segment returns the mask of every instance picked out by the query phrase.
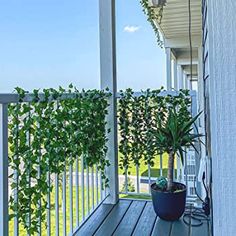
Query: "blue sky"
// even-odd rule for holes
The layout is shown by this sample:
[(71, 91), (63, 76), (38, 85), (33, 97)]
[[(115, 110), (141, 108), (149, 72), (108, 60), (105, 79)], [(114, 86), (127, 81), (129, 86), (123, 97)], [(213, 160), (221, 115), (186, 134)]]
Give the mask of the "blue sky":
[[(99, 88), (100, 79), (99, 68), (99, 39), (98, 16), (98, 0), (83, 1), (81, 0), (0, 0), (0, 92), (12, 92), (14, 87), (19, 86), (24, 88), (30, 91), (35, 88), (66, 86), (71, 82), (79, 88)], [(138, 0), (116, 0), (117, 24), (117, 67), (118, 89), (123, 89), (131, 86), (134, 90), (149, 88), (157, 88), (165, 84), (165, 52), (157, 46), (156, 40), (152, 29), (143, 13)]]

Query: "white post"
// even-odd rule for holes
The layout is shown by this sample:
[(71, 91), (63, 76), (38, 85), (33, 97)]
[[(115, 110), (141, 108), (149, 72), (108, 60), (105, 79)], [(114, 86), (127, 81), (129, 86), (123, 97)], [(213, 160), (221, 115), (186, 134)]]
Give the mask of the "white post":
[(108, 143), (107, 141), (108, 151), (107, 156), (111, 164), (107, 170), (107, 175), (109, 179), (109, 196), (106, 200), (106, 203), (115, 204), (118, 200), (118, 163), (117, 140), (117, 122), (116, 118), (117, 114), (116, 99), (117, 88), (116, 69), (116, 51), (115, 28), (115, 0), (99, 0), (99, 12), (100, 34), (100, 71), (101, 89), (109, 88), (112, 95), (110, 99), (110, 105), (107, 118), (108, 126), (112, 131), (108, 134)]
[(171, 66), (172, 68), (171, 63), (172, 65), (171, 60), (171, 50), (170, 48), (166, 48), (166, 76), (167, 82), (166, 84), (167, 90), (171, 90), (172, 84), (172, 76), (171, 69), (172, 71)]
[(184, 84), (185, 82), (184, 88), (187, 89), (188, 89), (188, 75), (186, 74), (184, 74)]
[(177, 66), (177, 62), (175, 58), (174, 63), (174, 89), (177, 90), (178, 90), (178, 77)]
[(178, 75), (178, 80), (179, 86), (178, 84), (178, 89), (183, 89), (183, 71), (181, 65), (178, 65), (177, 68), (178, 73), (177, 71)]
[(188, 76), (187, 79), (187, 89), (192, 90), (192, 85), (191, 76)]
[(0, 104), (0, 235), (8, 236), (8, 117), (7, 104)]

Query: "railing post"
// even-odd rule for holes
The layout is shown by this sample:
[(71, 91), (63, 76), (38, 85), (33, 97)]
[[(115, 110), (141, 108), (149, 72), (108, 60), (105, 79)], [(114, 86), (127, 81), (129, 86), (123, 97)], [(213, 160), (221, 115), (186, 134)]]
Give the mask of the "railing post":
[(107, 203), (115, 204), (118, 200), (118, 164), (117, 141), (117, 118), (116, 120), (117, 112), (116, 95), (117, 91), (116, 70), (116, 51), (115, 28), (115, 0), (99, 0), (99, 10), (100, 44), (100, 71), (101, 89), (109, 88), (112, 94), (110, 100), (110, 104), (107, 118), (108, 126), (111, 130), (107, 137), (108, 137), (108, 151), (107, 156), (110, 161), (110, 165), (107, 170), (107, 175), (109, 179), (109, 188), (108, 190), (109, 196), (106, 200), (106, 204)]
[(7, 236), (8, 234), (8, 105), (6, 104), (0, 104), (0, 235)]

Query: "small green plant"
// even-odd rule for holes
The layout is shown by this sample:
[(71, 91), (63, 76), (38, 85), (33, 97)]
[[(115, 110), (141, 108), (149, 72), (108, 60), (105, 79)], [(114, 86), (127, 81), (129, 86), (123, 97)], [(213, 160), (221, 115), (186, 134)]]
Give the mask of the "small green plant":
[(159, 189), (163, 190), (163, 191), (167, 189), (167, 185), (168, 183), (166, 178), (162, 176), (158, 177), (156, 180), (156, 184)]
[(184, 103), (177, 103), (173, 97), (169, 97), (167, 103), (167, 108), (164, 114), (163, 118), (158, 117), (157, 124), (157, 128), (155, 132), (156, 142), (157, 147), (162, 153), (164, 152), (168, 153), (169, 158), (168, 161), (168, 178), (167, 191), (173, 191), (173, 180), (174, 162), (176, 154), (180, 156), (183, 163), (183, 153), (185, 152), (185, 148), (193, 147), (197, 151), (195, 145), (196, 141), (203, 135), (193, 132), (194, 128), (194, 123), (199, 117), (201, 113), (192, 118), (191, 114)]

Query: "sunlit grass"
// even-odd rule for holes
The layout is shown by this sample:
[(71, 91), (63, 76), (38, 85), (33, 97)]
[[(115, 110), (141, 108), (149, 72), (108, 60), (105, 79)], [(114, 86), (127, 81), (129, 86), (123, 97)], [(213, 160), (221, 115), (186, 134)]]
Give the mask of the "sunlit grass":
[[(51, 211), (50, 209), (51, 215), (51, 235), (55, 235), (56, 229), (56, 222), (55, 201), (55, 190), (53, 190), (51, 194)], [(66, 223), (67, 235), (70, 231), (70, 200), (69, 189), (67, 186), (66, 195)], [(62, 201), (62, 188), (60, 188), (59, 193), (59, 231), (61, 235), (63, 231), (63, 222)], [(75, 228), (76, 224), (76, 189), (77, 188), (73, 187), (73, 205), (72, 209), (73, 215), (73, 225)], [(79, 188), (79, 199), (78, 203), (79, 207), (79, 221), (82, 221), (82, 190), (80, 186)], [(12, 236), (14, 235), (14, 220), (12, 219), (9, 223), (9, 235)], [(88, 192), (85, 187), (84, 191), (85, 195), (84, 201), (85, 199), (85, 216), (86, 216), (88, 212), (87, 201), (87, 196)], [(23, 225), (19, 225), (19, 235), (22, 236), (27, 235), (26, 231), (23, 227)], [(90, 189), (89, 194), (89, 203), (90, 211), (92, 208), (92, 202), (93, 204), (92, 195), (92, 189)], [(42, 224), (42, 235), (45, 236), (47, 235), (47, 229), (44, 221)], [(96, 191), (94, 187), (95, 192), (94, 193), (94, 203), (96, 207)], [(98, 191), (98, 197), (100, 200), (100, 191)]]

